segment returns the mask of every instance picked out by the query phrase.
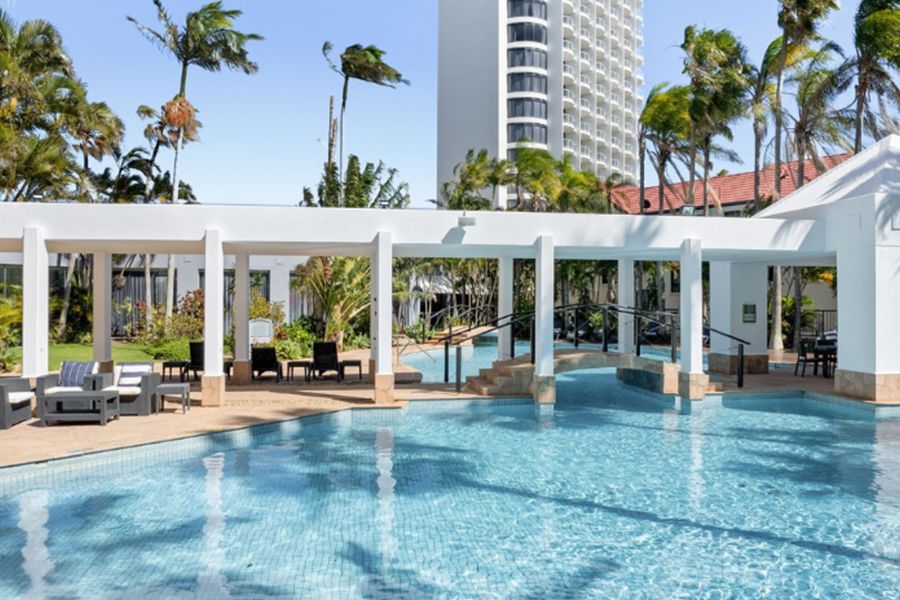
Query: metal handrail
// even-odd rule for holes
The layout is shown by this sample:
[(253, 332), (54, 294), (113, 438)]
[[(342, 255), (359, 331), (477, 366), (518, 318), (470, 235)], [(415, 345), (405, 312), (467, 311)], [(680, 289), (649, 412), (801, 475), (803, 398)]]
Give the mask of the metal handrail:
[[(461, 343), (474, 340), (489, 333), (526, 321), (530, 321), (531, 363), (535, 361), (535, 317), (533, 311), (522, 311), (501, 316), (457, 332), (452, 332), (438, 341), (444, 343), (444, 381), (449, 384), (450, 346), (456, 345), (456, 377), (455, 386), (458, 393), (461, 389)], [(604, 314), (603, 325), (603, 351), (608, 353), (609, 323), (609, 313), (614, 312), (618, 315), (624, 314), (672, 329), (671, 362), (677, 363), (677, 347), (678, 313), (662, 311), (651, 311), (629, 306), (614, 304), (578, 303), (554, 307), (553, 313), (574, 311), (574, 330), (573, 335), (575, 347), (579, 344), (578, 332), (579, 326), (578, 311), (585, 309), (602, 310)], [(744, 370), (744, 345), (750, 345), (749, 341), (706, 325), (710, 335), (717, 334), (738, 343), (738, 362), (737, 385), (743, 388)], [(641, 352), (641, 334), (639, 326), (635, 330), (635, 350), (638, 357)], [(511, 336), (510, 356), (515, 358), (515, 337)], [(479, 329), (484, 329), (471, 336), (464, 335)], [(466, 337), (453, 343), (460, 336)]]

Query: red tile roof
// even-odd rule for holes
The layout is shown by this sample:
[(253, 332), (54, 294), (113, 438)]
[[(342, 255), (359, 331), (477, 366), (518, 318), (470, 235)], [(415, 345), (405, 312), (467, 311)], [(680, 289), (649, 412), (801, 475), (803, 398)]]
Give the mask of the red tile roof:
[[(754, 199), (754, 173), (750, 171), (710, 178), (710, 205), (714, 207), (716, 198), (722, 206), (747, 203)], [(639, 195), (639, 187), (624, 186), (617, 189), (614, 193), (615, 200), (620, 209), (629, 214), (640, 214)], [(673, 209), (679, 212), (686, 203), (688, 184), (684, 183), (672, 183), (666, 186), (664, 211), (669, 211)], [(782, 198), (796, 190), (797, 169), (798, 160), (782, 165)], [(761, 194), (764, 198), (772, 195), (774, 191), (774, 165), (761, 170), (760, 177)], [(659, 212), (659, 187), (646, 187), (644, 198), (650, 203), (645, 213), (654, 214)], [(848, 153), (824, 157), (822, 161), (828, 171), (849, 158)], [(702, 180), (697, 180), (694, 186), (694, 205), (703, 209), (703, 187)], [(816, 178), (819, 174), (812, 160), (806, 162), (804, 179), (808, 182)]]

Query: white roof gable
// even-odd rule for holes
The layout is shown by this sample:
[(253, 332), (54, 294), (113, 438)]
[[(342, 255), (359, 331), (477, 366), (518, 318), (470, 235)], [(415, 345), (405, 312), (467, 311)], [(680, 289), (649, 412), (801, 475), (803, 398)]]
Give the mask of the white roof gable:
[(883, 139), (878, 143), (846, 161), (757, 214), (757, 218), (807, 218), (815, 219), (824, 217), (829, 205), (847, 198), (851, 198), (880, 193), (900, 193), (900, 135), (892, 135)]

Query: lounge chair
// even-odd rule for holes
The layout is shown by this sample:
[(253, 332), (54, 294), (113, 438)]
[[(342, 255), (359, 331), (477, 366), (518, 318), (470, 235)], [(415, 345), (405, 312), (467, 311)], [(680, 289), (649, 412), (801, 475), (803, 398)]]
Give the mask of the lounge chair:
[(154, 372), (152, 362), (124, 362), (116, 365), (113, 372), (95, 376), (100, 383), (95, 384), (94, 389), (117, 392), (119, 396), (119, 414), (146, 416), (160, 410), (160, 399), (156, 391), (161, 382), (161, 375)]
[(800, 342), (797, 355), (797, 362), (795, 365), (795, 371), (794, 375), (796, 376), (802, 365), (802, 370), (800, 371), (801, 377), (805, 377), (805, 371), (807, 364), (813, 363), (813, 374), (817, 376), (819, 363), (821, 360), (815, 353), (816, 340), (808, 339), (801, 339)]
[(59, 372), (42, 376), (37, 379), (37, 416), (41, 419), (46, 398), (58, 393), (85, 391), (94, 389), (95, 377), (99, 370), (99, 362), (83, 362), (65, 361), (61, 363)]
[(338, 358), (338, 351), (336, 342), (315, 342), (313, 345), (313, 377), (321, 378), (326, 372), (335, 371), (340, 379), (341, 370)]
[(7, 429), (18, 423), (28, 420), (32, 415), (32, 401), (36, 397), (30, 387), (30, 381), (26, 378), (0, 379), (0, 429)]
[(277, 357), (276, 349), (273, 347), (253, 347), (251, 350), (251, 369), (253, 377), (257, 380), (263, 373), (270, 372), (274, 372), (276, 377), (276, 383), (280, 382), (282, 378), (282, 366)]
[[(203, 341), (189, 343), (190, 360), (185, 373), (193, 373), (194, 380), (199, 380), (199, 373), (204, 371), (205, 364), (204, 359), (205, 354)], [(233, 361), (225, 360), (223, 364), (223, 370), (229, 380), (230, 380)]]

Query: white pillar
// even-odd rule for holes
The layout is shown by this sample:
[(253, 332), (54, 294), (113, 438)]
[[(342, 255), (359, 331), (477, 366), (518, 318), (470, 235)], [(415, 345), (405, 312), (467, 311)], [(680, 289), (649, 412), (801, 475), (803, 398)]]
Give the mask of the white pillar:
[(22, 368), (24, 377), (37, 377), (48, 373), (49, 315), (49, 272), (48, 255), (43, 230), (33, 227), (24, 228), (23, 243), (23, 345)]
[[(835, 390), (841, 394), (884, 403), (900, 403), (900, 313), (897, 309), (897, 300), (900, 296), (900, 247), (891, 244), (899, 226), (885, 234), (886, 240), (876, 239), (875, 244), (848, 248), (839, 248), (837, 254), (837, 296), (838, 362), (835, 374)], [(881, 209), (887, 213), (888, 206), (882, 205)]]
[[(501, 257), (498, 261), (498, 318), (512, 314), (514, 310), (514, 259), (510, 257)], [(512, 327), (508, 326), (498, 330), (498, 360), (507, 360), (511, 358), (510, 350), (513, 337)], [(507, 319), (497, 325), (508, 323), (510, 319)]]
[[(768, 268), (767, 264), (714, 262), (710, 266), (710, 324), (712, 328), (728, 333), (750, 343), (744, 347), (745, 359), (745, 373), (768, 373), (767, 327)], [(709, 370), (716, 373), (733, 374), (737, 372), (738, 342), (712, 332), (710, 339)]]
[[(618, 287), (617, 304), (624, 307), (635, 307), (635, 261), (631, 259), (619, 259), (617, 282)], [(618, 344), (619, 352), (626, 354), (632, 354), (635, 350), (634, 337), (635, 325), (635, 316), (621, 312), (618, 316)]]
[(249, 254), (237, 254), (235, 259), (234, 299), (233, 306), (233, 320), (235, 328), (234, 341), (234, 357), (236, 361), (245, 361), (250, 359), (249, 319), (250, 297), (250, 267)]
[(202, 401), (204, 405), (217, 406), (221, 405), (223, 398), (225, 377), (223, 373), (224, 353), (223, 341), (224, 333), (224, 259), (222, 237), (220, 230), (209, 229), (205, 233), (205, 258), (204, 271), (205, 281), (204, 300), (205, 304), (204, 317), (204, 359), (203, 394)]
[(553, 326), (554, 322), (554, 244), (552, 236), (542, 235), (537, 238), (535, 245), (536, 256), (535, 340), (534, 374), (534, 398), (540, 404), (555, 403), (554, 350)]
[(92, 296), (93, 304), (92, 311), (93, 321), (92, 325), (93, 349), (93, 360), (101, 364), (102, 370), (107, 371), (112, 364), (111, 329), (112, 269), (111, 255), (107, 253), (93, 253), (93, 285)]
[(394, 385), (394, 378), (392, 364), (392, 277), (393, 252), (391, 233), (382, 231), (376, 235), (374, 242), (375, 248), (372, 267), (375, 281), (375, 294), (372, 300), (375, 307), (375, 335), (372, 341), (375, 352), (375, 399), (377, 403), (393, 401)]
[(373, 255), (370, 270), (370, 327), (370, 361), (369, 368), (370, 378), (374, 381), (376, 369), (377, 351), (376, 339), (378, 338), (378, 332), (377, 315), (378, 313), (376, 299), (378, 297), (377, 256)]
[(701, 244), (699, 239), (692, 238), (684, 240), (681, 246), (680, 269), (681, 288), (680, 293), (680, 325), (681, 369), (682, 373), (694, 374), (703, 372), (702, 352), (703, 348), (702, 339), (703, 332), (702, 311), (703, 292), (702, 283), (702, 267)]

